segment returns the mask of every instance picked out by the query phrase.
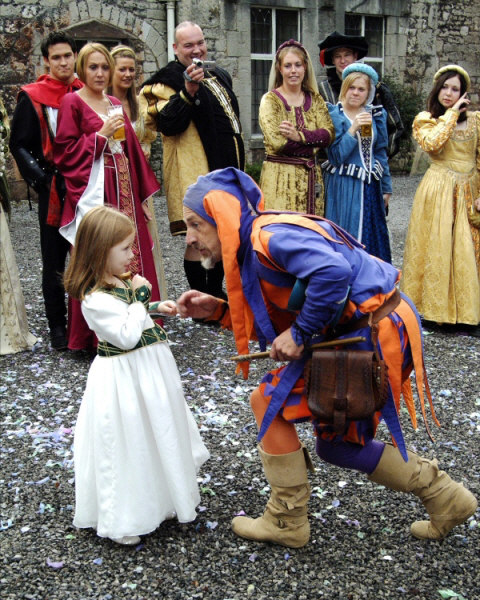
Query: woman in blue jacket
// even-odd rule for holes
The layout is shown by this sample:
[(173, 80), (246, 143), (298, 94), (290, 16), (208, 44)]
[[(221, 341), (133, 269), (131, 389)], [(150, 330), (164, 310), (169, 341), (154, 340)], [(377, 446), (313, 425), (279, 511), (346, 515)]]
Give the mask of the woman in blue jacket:
[(344, 69), (342, 76), (343, 81), (338, 104), (328, 106), (335, 129), (335, 139), (328, 149), (328, 159), (323, 166), (326, 174), (325, 189), (326, 208), (325, 216), (345, 229), (364, 245), (367, 252), (386, 261), (391, 263), (391, 251), (386, 216), (392, 188), (387, 156), (388, 137), (386, 123), (386, 111), (380, 106), (371, 106), (378, 77), (376, 71), (371, 67), (362, 63), (353, 63)]

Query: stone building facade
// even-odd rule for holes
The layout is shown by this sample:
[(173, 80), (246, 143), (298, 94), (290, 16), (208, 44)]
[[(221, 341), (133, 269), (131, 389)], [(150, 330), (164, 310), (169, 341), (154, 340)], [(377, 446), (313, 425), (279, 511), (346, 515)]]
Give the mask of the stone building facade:
[(202, 25), (211, 57), (231, 73), (241, 109), (241, 117), (249, 160), (262, 160), (263, 146), (256, 113), (260, 96), (265, 92), (269, 69), (276, 46), (289, 37), (300, 39), (310, 52), (319, 77), (324, 73), (318, 61), (318, 42), (333, 30), (365, 34), (371, 45), (367, 60), (383, 74), (395, 74), (398, 80), (424, 92), (429, 89), (433, 74), (440, 65), (456, 62), (465, 67), (471, 75), (473, 85), (472, 100), (478, 104), (478, 91), (480, 83), (480, 0), (376, 0), (216, 0), (24, 0), (0, 0), (0, 89), (6, 105), (11, 113), (14, 107), (16, 94), (22, 84), (32, 81), (44, 71), (40, 50), (41, 39), (53, 29), (66, 28), (80, 43), (96, 40), (111, 46), (118, 42), (127, 43), (135, 49), (140, 67), (139, 83), (173, 58), (171, 47), (174, 26), (184, 20), (192, 20)]

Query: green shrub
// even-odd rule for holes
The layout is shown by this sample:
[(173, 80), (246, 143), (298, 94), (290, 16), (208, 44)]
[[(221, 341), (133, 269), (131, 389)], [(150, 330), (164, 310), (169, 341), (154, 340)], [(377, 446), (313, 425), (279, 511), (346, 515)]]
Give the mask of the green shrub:
[(245, 172), (252, 177), (257, 184), (259, 184), (260, 180), (260, 176), (263, 162), (256, 162), (254, 163), (246, 163), (245, 168)]
[(386, 75), (381, 79), (389, 88), (394, 98), (400, 113), (405, 129), (401, 142), (401, 150), (411, 150), (411, 142), (412, 126), (415, 116), (420, 112), (426, 108), (426, 99), (422, 92), (418, 92), (412, 85), (399, 82), (397, 71), (393, 71), (391, 75)]

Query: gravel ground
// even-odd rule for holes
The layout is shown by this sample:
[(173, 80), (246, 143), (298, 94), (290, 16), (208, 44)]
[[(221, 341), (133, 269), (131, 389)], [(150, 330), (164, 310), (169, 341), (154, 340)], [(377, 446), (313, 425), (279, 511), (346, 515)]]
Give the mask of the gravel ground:
[[(72, 525), (74, 495), (72, 453), (73, 428), (89, 366), (88, 358), (50, 350), (40, 288), (40, 260), (36, 210), (30, 213), (26, 202), (14, 208), (11, 229), (32, 331), (40, 340), (36, 351), (0, 357), (2, 380), (0, 384), (0, 478), (1, 559), (0, 596), (5, 600), (135, 599), (298, 600), (317, 598), (349, 600), (480, 598), (480, 513), (455, 530), (442, 542), (423, 542), (410, 537), (409, 524), (425, 513), (415, 497), (390, 491), (367, 481), (364, 476), (315, 461), (317, 471), (311, 478), (313, 493), (309, 506), (312, 531), (310, 543), (304, 549), (294, 550), (241, 540), (230, 531), (230, 519), (240, 511), (259, 516), (267, 499), (268, 489), (256, 450), (254, 425), (247, 398), (268, 364), (253, 364), (248, 382), (236, 377), (229, 356), (236, 354), (230, 333), (174, 318), (166, 324), (187, 397), (212, 456), (199, 475), (202, 498), (196, 522), (187, 525), (167, 521), (136, 548), (124, 548), (97, 537), (92, 530), (76, 530)], [(480, 339), (434, 332), (425, 336), (427, 370), (442, 428), (435, 431), (435, 443), (430, 442), (420, 418), (418, 431), (411, 429), (403, 410), (401, 414), (409, 447), (431, 458), (435, 455), (450, 474), (480, 496)], [(420, 178), (395, 177), (390, 222), (396, 265), (400, 267), (405, 232), (413, 194)], [(182, 265), (184, 239), (168, 236), (164, 198), (156, 200), (170, 297), (175, 298), (186, 288)], [(301, 426), (300, 435), (313, 454), (314, 442), (309, 426)], [(388, 439), (385, 428), (378, 437)]]

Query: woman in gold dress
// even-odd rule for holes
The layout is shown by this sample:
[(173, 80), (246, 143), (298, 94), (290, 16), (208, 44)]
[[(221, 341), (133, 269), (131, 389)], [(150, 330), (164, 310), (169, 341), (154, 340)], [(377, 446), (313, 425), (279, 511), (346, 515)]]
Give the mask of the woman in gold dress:
[(402, 289), (413, 301), (426, 321), (449, 325), (460, 324), (457, 328), (479, 337), (480, 307), (480, 229), (475, 225), (480, 219), (480, 112), (466, 112), (470, 101), (467, 96), (470, 85), (469, 75), (461, 66), (447, 64), (434, 75), (434, 85), (427, 102), (428, 111), (419, 113), (414, 120), (413, 135), (419, 145), (430, 155), (431, 165), (421, 182), (415, 195), (406, 241), (403, 270)]
[(289, 40), (279, 46), (270, 72), (269, 91), (262, 97), (259, 110), (259, 119), (264, 138), (266, 156), (261, 173), (260, 186), (264, 194), (266, 209), (299, 211), (322, 216), (324, 208), (322, 175), (320, 166), (316, 160), (317, 149), (328, 147), (334, 136), (334, 129), (325, 102), (319, 93), (310, 57), (305, 48), (296, 40)]
[(1, 98), (0, 99), (0, 355), (10, 354), (32, 349), (37, 340), (29, 331), (23, 293), (20, 284), (20, 277), (12, 245), (6, 216), (10, 216), (10, 196), (6, 172), (6, 160), (8, 149), (8, 142), (10, 131), (8, 116)]

